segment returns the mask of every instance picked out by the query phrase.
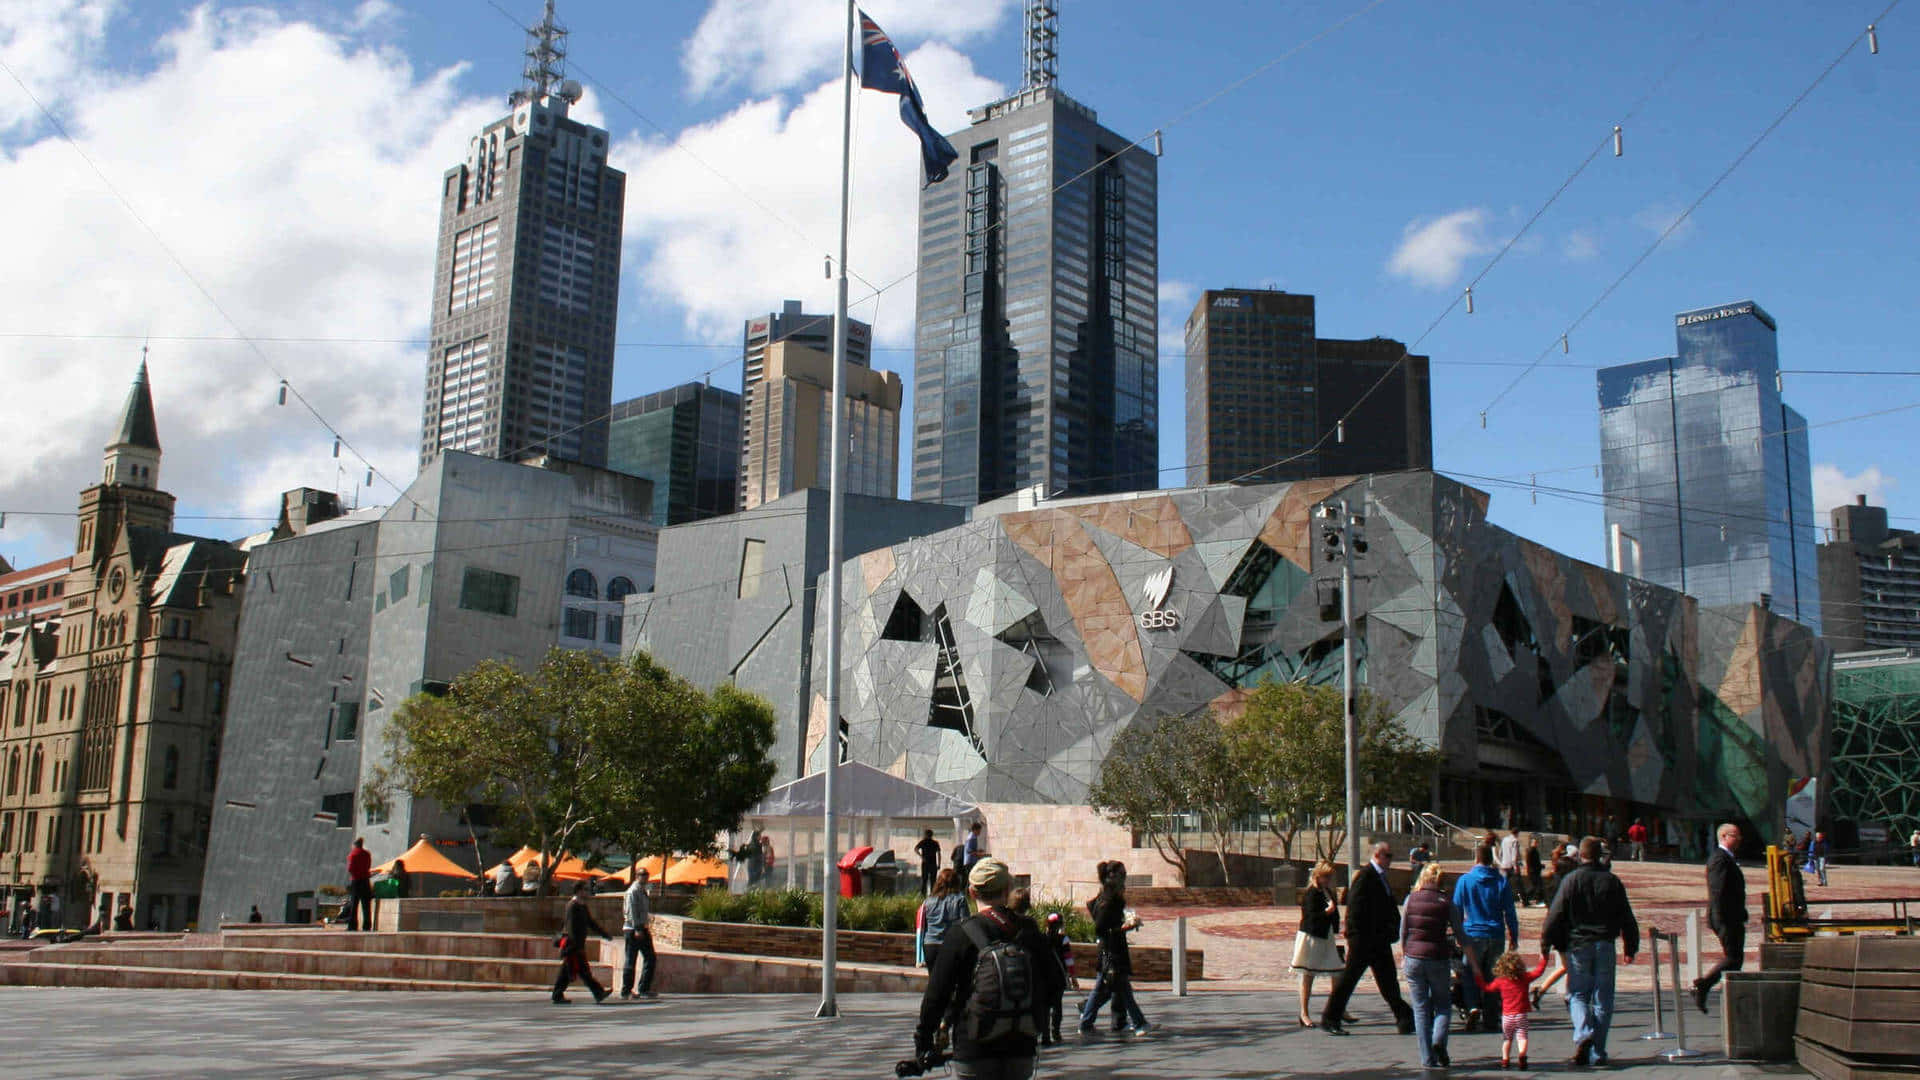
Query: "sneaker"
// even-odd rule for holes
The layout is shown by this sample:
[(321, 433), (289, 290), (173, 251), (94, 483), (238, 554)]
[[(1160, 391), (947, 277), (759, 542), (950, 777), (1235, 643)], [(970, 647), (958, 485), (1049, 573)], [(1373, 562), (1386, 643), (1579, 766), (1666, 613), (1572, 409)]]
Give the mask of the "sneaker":
[(1090, 1022), (1081, 1022), (1078, 1026), (1078, 1031), (1083, 1035), (1087, 1035), (1095, 1033), (1096, 1029), (1094, 1024)]
[(1528, 1056), (1525, 1052), (1518, 1056), (1518, 1068), (1522, 1070), (1528, 1069)]
[(1154, 1027), (1150, 1024), (1141, 1024), (1132, 1029), (1133, 1036), (1142, 1038), (1147, 1036), (1152, 1033)]
[(656, 1000), (660, 997), (656, 991), (650, 990), (640, 991), (637, 996), (646, 1000)]

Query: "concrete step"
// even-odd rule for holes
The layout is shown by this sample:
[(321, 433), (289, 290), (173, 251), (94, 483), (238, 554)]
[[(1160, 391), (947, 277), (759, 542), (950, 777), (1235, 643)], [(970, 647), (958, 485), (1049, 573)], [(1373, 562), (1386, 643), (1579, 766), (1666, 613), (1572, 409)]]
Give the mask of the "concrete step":
[[(351, 978), (458, 983), (502, 984), (531, 987), (550, 984), (558, 965), (555, 954), (541, 960), (316, 950), (189, 947), (68, 947), (40, 950), (20, 962), (65, 967), (124, 967)], [(596, 965), (596, 978), (610, 974), (607, 965)]]
[(542, 992), (523, 984), (509, 984), (287, 974), (164, 967), (156, 968), (25, 963), (0, 964), (0, 986), (85, 987), (139, 989), (319, 990), (366, 991), (439, 991)]
[(338, 930), (230, 930), (222, 930), (220, 941), (227, 948), (313, 950), (361, 953), (393, 953), (420, 956), (451, 956), (550, 961), (558, 959), (551, 937), (510, 934), (423, 932), (353, 932)]

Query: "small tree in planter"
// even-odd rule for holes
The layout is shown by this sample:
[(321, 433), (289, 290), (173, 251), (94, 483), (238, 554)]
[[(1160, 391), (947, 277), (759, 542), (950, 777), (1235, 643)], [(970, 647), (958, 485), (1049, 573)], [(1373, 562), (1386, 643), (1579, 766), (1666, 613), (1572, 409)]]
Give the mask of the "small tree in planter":
[(1089, 805), (1113, 821), (1143, 835), (1167, 863), (1176, 869), (1184, 886), (1189, 880), (1189, 861), (1176, 823), (1179, 813), (1196, 813), (1213, 841), (1227, 885), (1227, 839), (1234, 820), (1250, 812), (1255, 805), (1243, 771), (1237, 768), (1219, 722), (1208, 712), (1169, 717), (1129, 727), (1116, 738), (1088, 795)]

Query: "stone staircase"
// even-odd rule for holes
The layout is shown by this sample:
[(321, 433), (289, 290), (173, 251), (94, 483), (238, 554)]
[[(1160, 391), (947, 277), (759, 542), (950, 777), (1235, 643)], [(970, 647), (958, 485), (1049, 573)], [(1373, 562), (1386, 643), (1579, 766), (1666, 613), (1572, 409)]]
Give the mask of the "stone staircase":
[[(13, 955), (0, 965), (0, 985), (148, 988), (463, 991), (523, 991), (549, 987), (557, 968), (555, 950), (545, 937), (427, 932), (351, 932), (322, 929), (277, 928), (236, 930), (174, 938), (169, 944), (150, 940), (52, 945)], [(612, 977), (609, 964), (597, 962), (594, 974), (605, 983)]]

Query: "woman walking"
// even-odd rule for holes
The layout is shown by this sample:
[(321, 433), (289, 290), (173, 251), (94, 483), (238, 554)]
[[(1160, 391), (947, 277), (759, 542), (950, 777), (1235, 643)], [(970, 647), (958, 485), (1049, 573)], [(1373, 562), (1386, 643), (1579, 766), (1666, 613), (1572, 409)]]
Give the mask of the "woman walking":
[(970, 916), (965, 895), (960, 890), (956, 873), (950, 868), (942, 868), (936, 876), (932, 891), (920, 907), (917, 920), (920, 931), (918, 943), (919, 959), (922, 966), (930, 969), (947, 932)]
[[(1442, 868), (1435, 862), (1422, 871), (1402, 911), (1403, 973), (1407, 982), (1414, 1016), (1413, 1025), (1422, 1067), (1443, 1068), (1450, 1065), (1447, 1044), (1451, 1015), (1451, 958), (1464, 944), (1460, 913), (1441, 888)], [(1476, 963), (1473, 952), (1466, 950), (1469, 965)]]
[(1134, 1035), (1146, 1035), (1150, 1028), (1135, 999), (1131, 983), (1130, 954), (1126, 934), (1141, 925), (1140, 919), (1126, 909), (1124, 891), (1126, 868), (1121, 862), (1099, 863), (1097, 871), (1102, 890), (1088, 903), (1099, 945), (1099, 971), (1094, 988), (1081, 1009), (1079, 1029), (1083, 1034), (1092, 1032), (1100, 1008), (1111, 998), (1113, 1005), (1113, 1033), (1124, 1034), (1130, 1022)]
[(1301, 1027), (1314, 1027), (1309, 1005), (1316, 974), (1335, 975), (1344, 969), (1344, 962), (1335, 943), (1339, 927), (1337, 900), (1331, 882), (1335, 868), (1331, 862), (1322, 859), (1311, 871), (1308, 886), (1302, 891), (1300, 922), (1290, 966), (1299, 974), (1299, 1022)]

